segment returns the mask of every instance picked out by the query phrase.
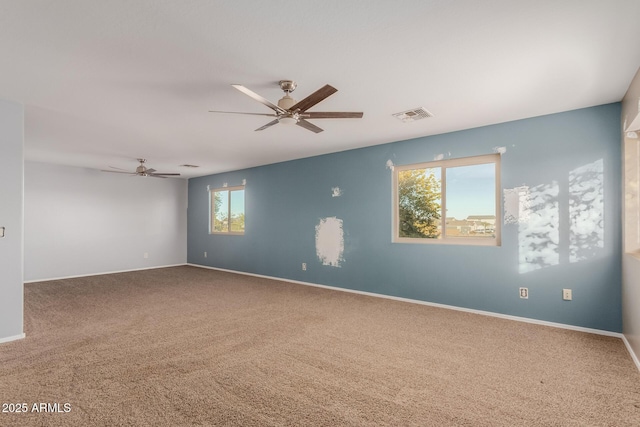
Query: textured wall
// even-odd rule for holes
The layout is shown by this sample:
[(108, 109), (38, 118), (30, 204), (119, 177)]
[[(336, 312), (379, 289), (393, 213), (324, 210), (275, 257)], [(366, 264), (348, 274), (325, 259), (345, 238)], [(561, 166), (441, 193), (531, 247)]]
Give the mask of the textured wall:
[(0, 100), (0, 147), (2, 151), (0, 155), (0, 227), (5, 227), (5, 237), (0, 239), (0, 341), (18, 338), (23, 335), (23, 256), (22, 252), (23, 226), (23, 153), (24, 110), (22, 105)]
[[(601, 106), (462, 131), (192, 179), (189, 183), (188, 259), (191, 263), (420, 300), (617, 332), (621, 331), (621, 200), (620, 103)], [(392, 194), (390, 166), (484, 154), (502, 151), (502, 186), (509, 200), (500, 247), (488, 247), (391, 243)], [(208, 186), (238, 185), (246, 179), (246, 232), (244, 236), (208, 235)], [(338, 262), (328, 262), (318, 251), (318, 230), (328, 223), (332, 225), (330, 238), (343, 243)], [(573, 301), (562, 301), (562, 288), (573, 288)], [(518, 287), (529, 287), (529, 300), (519, 299)], [(335, 235), (337, 220), (341, 226), (341, 236)], [(311, 135), (299, 143), (314, 143)], [(307, 262), (306, 272), (300, 267)]]
[(96, 170), (31, 162), (25, 163), (25, 280), (29, 281), (178, 264), (186, 262), (186, 231), (187, 181), (182, 179), (156, 179), (104, 173)]

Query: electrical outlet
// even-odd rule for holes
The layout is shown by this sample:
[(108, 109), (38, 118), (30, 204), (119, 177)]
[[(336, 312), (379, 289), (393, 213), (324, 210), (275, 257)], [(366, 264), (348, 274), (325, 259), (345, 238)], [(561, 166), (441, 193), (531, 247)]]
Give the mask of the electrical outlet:
[(519, 294), (521, 299), (528, 299), (528, 288), (524, 287), (520, 287), (519, 290)]
[(307, 265), (306, 263), (302, 263), (302, 270), (305, 271), (307, 270)]
[(572, 290), (570, 289), (563, 289), (563, 300), (567, 300), (568, 301), (572, 300)]
[(207, 253), (205, 250), (204, 254), (204, 258), (207, 258)]

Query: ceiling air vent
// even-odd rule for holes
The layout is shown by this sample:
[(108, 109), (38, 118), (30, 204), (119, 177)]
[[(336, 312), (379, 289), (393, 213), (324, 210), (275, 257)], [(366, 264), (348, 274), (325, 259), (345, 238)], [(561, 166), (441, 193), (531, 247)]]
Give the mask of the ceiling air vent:
[(188, 164), (183, 164), (179, 166), (182, 167), (193, 168), (197, 168), (200, 166)]
[(422, 107), (417, 108), (398, 113), (392, 115), (403, 122), (411, 122), (427, 118), (433, 117), (433, 114), (428, 111)]

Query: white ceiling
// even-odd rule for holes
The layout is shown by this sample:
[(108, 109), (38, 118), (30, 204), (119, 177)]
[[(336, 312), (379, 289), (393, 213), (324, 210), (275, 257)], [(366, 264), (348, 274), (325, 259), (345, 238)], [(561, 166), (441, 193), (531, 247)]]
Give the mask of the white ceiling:
[[(134, 169), (137, 157), (146, 157), (150, 166), (162, 172), (179, 172), (186, 178), (491, 124), (620, 101), (640, 65), (640, 0), (493, 0), (285, 1), (229, 0), (0, 0), (0, 97), (26, 105), (25, 156), (27, 160), (103, 169), (109, 166)], [(302, 99), (328, 82), (339, 91), (309, 111), (364, 111), (364, 119), (314, 120), (325, 132), (315, 134), (297, 126), (278, 125), (257, 133), (253, 130), (272, 120), (267, 117), (208, 113), (210, 109), (266, 113), (271, 110), (229, 86), (238, 82), (275, 103), (283, 94), (277, 84), (280, 79), (295, 79), (299, 85), (292, 97)], [(436, 117), (402, 124), (391, 114), (423, 106)], [(185, 169), (182, 164), (200, 165), (198, 169)]]

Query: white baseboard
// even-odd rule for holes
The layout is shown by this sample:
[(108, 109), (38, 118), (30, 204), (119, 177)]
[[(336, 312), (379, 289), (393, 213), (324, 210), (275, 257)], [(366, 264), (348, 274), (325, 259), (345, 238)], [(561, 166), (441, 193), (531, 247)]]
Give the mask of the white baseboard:
[(24, 339), (26, 335), (23, 333), (18, 335), (2, 338), (0, 338), (0, 344), (9, 342), (17, 340)]
[(263, 275), (239, 271), (187, 263), (190, 266), (227, 272), (269, 279), (334, 290), (382, 298), (411, 303), (441, 308), (477, 314), (528, 323), (594, 334), (620, 338), (624, 338), (624, 334), (609, 331), (582, 327), (546, 321), (485, 311), (436, 303), (425, 301), (368, 292), (306, 282)]
[(174, 267), (188, 265), (187, 263), (180, 263), (182, 264), (177, 264), (157, 266), (138, 268), (123, 270), (93, 273), (77, 275), (59, 277), (40, 279), (24, 281), (24, 283), (35, 283), (39, 282), (59, 280), (75, 278), (94, 276), (112, 274), (128, 272), (147, 270)]
[(631, 357), (639, 371), (640, 371), (640, 361), (634, 351), (627, 339), (623, 334), (622, 339)]

